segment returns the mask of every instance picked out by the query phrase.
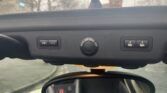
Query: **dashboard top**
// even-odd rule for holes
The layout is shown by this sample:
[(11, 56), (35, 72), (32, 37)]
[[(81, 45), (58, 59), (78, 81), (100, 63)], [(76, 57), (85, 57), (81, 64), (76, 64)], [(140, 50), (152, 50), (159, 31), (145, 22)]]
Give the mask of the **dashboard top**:
[(18, 14), (0, 15), (0, 21), (1, 19), (0, 26), (0, 30), (1, 32), (8, 31), (27, 31), (34, 30), (32, 31), (38, 30), (42, 31), (43, 30), (57, 30), (55, 29), (70, 30), (68, 29), (76, 30), (81, 29), (79, 30), (86, 29), (112, 29), (139, 28), (166, 28), (167, 26), (167, 17), (166, 19), (167, 11), (167, 7), (165, 6), (159, 6), (152, 7), (154, 6), (150, 7), (135, 7), (123, 8), (103, 9), (96, 9), (78, 10), (60, 11), (52, 12), (48, 12), (28, 13)]

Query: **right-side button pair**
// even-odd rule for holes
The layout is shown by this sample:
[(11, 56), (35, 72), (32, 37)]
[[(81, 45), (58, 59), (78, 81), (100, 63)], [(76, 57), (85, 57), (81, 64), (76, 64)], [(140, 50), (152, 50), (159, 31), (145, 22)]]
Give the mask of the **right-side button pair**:
[(149, 44), (148, 40), (125, 40), (124, 42), (125, 48), (148, 48)]

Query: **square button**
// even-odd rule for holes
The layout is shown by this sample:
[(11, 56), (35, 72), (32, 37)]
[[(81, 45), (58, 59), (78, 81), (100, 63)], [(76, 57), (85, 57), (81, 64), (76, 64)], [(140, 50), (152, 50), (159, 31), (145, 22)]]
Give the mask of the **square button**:
[(59, 45), (59, 44), (58, 40), (49, 40), (48, 43), (49, 46), (58, 47)]
[(125, 40), (124, 44), (126, 48), (135, 48), (135, 45), (136, 41), (134, 40)]
[(148, 48), (149, 47), (149, 43), (148, 40), (137, 40), (136, 43), (136, 47), (139, 48)]
[(41, 47), (46, 46), (48, 46), (48, 40), (39, 40), (39, 43)]

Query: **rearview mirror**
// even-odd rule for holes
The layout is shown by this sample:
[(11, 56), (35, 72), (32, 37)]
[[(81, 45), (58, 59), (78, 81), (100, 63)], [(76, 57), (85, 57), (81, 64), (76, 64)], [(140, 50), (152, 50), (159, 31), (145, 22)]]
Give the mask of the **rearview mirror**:
[(155, 88), (152, 82), (142, 77), (126, 73), (122, 72), (114, 72), (96, 73), (83, 72), (79, 72), (77, 73), (73, 73), (60, 76), (53, 79), (48, 82), (44, 85), (42, 89), (42, 93), (155, 93)]

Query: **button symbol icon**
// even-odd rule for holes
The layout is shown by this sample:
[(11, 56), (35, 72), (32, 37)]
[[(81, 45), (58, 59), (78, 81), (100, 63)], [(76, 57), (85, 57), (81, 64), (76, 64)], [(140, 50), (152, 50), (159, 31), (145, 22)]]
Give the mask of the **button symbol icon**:
[(48, 41), (49, 45), (50, 46), (58, 46), (58, 40), (50, 40)]
[(131, 48), (135, 47), (135, 40), (125, 40), (125, 47), (127, 48)]
[(46, 42), (41, 42), (42, 45), (46, 45), (48, 43)]
[(133, 45), (131, 41), (129, 41), (128, 46), (128, 47), (132, 47)]
[(145, 47), (145, 45), (143, 41), (142, 42), (141, 40), (140, 47)]
[(149, 45), (148, 40), (137, 40), (137, 47), (140, 48), (147, 48)]
[(41, 40), (39, 41), (41, 46), (47, 46), (48, 42), (48, 40)]

